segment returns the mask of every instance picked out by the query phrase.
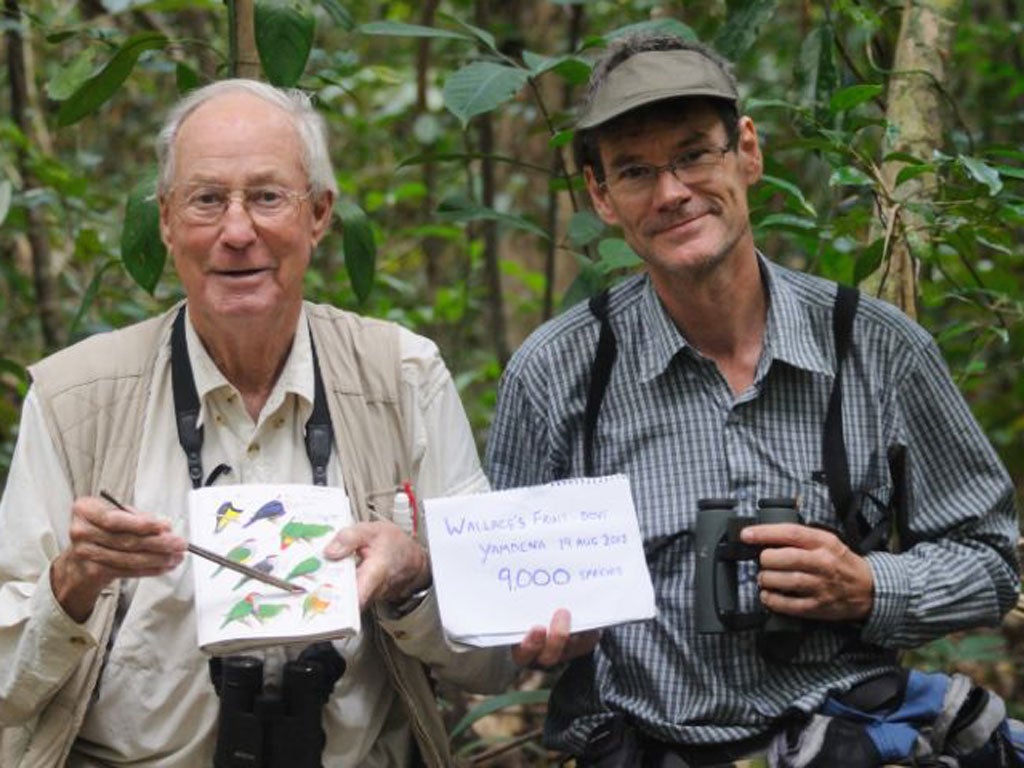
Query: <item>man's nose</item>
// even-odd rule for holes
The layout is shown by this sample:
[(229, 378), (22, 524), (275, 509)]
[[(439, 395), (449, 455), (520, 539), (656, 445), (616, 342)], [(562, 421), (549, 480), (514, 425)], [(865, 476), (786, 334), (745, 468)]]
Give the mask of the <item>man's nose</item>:
[(223, 237), (232, 244), (244, 244), (255, 237), (255, 226), (251, 215), (241, 195), (232, 194), (228, 199), (222, 218), (222, 227)]
[(656, 205), (661, 206), (674, 204), (681, 200), (686, 200), (692, 197), (693, 193), (691, 187), (680, 179), (675, 168), (670, 166), (660, 169), (654, 184), (653, 197)]

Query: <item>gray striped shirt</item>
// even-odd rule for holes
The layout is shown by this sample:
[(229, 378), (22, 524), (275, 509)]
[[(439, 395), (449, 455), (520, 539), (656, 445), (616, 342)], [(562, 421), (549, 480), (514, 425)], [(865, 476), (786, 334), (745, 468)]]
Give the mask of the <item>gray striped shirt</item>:
[[(902, 554), (874, 553), (868, 556), (876, 587), (872, 614), (861, 627), (814, 624), (790, 663), (770, 663), (756, 651), (756, 631), (696, 635), (693, 622), (693, 540), (684, 534), (649, 563), (657, 601), (656, 619), (607, 629), (594, 658), (595, 669), (576, 663), (558, 681), (549, 708), (546, 739), (557, 748), (580, 752), (592, 730), (613, 712), (624, 712), (652, 736), (666, 741), (695, 744), (728, 742), (762, 734), (788, 709), (814, 711), (827, 695), (891, 667), (892, 657), (884, 649), (908, 648), (964, 627), (996, 624), (1015, 602), (1019, 586), (1015, 549), (1017, 525), (1011, 480), (956, 389), (932, 337), (890, 305), (863, 296), (854, 324), (852, 348), (843, 369), (843, 420), (852, 487), (888, 501), (892, 493), (886, 450), (897, 444), (907, 446), (913, 472), (908, 526), (920, 543)], [(732, 497), (742, 515), (754, 515), (760, 497), (798, 497), (804, 521), (839, 526), (821, 477), (822, 429), (836, 365), (831, 323), (835, 284), (761, 260), (770, 302), (763, 350), (752, 387), (736, 398), (714, 364), (689, 345), (670, 320), (645, 276), (632, 277), (612, 290), (609, 311), (619, 350), (597, 426), (594, 457), (596, 474), (628, 474), (645, 542), (693, 529), (698, 498)], [(515, 354), (503, 377), (485, 465), (496, 489), (534, 484), (583, 474), (582, 420), (599, 325), (583, 303), (538, 329)], [(750, 599), (757, 589), (752, 577), (741, 586)]]

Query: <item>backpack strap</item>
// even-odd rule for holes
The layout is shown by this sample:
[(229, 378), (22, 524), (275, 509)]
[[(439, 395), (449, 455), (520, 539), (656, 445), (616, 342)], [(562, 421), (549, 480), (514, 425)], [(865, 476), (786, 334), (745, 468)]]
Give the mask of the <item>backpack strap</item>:
[(608, 318), (609, 288), (591, 297), (588, 303), (590, 311), (600, 322), (600, 331), (595, 356), (591, 365), (590, 378), (584, 415), (584, 474), (589, 477), (594, 476), (594, 445), (597, 422), (605, 393), (607, 388), (617, 355), (617, 343)]
[(822, 458), (823, 468), (831, 502), (841, 523), (843, 537), (849, 547), (861, 552), (861, 545), (868, 533), (854, 504), (854, 495), (851, 489), (849, 466), (843, 431), (842, 406), (842, 371), (852, 343), (852, 328), (860, 297), (859, 290), (839, 284), (834, 303), (832, 329), (836, 354), (835, 375), (823, 429)]

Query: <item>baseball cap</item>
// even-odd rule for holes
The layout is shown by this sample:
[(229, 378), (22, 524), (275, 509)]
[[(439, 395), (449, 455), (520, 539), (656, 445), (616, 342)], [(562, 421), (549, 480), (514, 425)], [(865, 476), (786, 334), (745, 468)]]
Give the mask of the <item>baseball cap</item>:
[(739, 98), (733, 82), (718, 64), (699, 51), (687, 49), (683, 50), (647, 51), (635, 54), (610, 71), (591, 100), (587, 111), (579, 117), (576, 128), (590, 129), (643, 105), (666, 99), (682, 97), (712, 97), (725, 99), (735, 102)]

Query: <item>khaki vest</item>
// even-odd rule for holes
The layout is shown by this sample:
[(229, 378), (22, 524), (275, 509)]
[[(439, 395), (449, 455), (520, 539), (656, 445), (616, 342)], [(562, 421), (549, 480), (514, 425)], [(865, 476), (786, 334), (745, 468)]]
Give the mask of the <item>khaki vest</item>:
[[(176, 309), (113, 334), (99, 334), (46, 358), (30, 368), (34, 388), (75, 497), (97, 494), (104, 487), (118, 498), (132, 502), (144, 415), (160, 338), (168, 338)], [(308, 302), (305, 307), (321, 366), (336, 445), (341, 455), (345, 488), (357, 519), (370, 520), (367, 491), (388, 487), (409, 476), (410, 460), (404, 435), (400, 393), (400, 363), (397, 326)], [(103, 652), (111, 632), (119, 588), (116, 582), (101, 594), (87, 625), (99, 642), (39, 715), (26, 725), (0, 730), (0, 764), (5, 768), (48, 768), (61, 765), (67, 758), (103, 666)], [(364, 630), (372, 633), (382, 652), (390, 678), (405, 706), (421, 753), (428, 766), (443, 768), (453, 765), (446, 734), (427, 675), (420, 661), (402, 654), (376, 622), (366, 622)]]

